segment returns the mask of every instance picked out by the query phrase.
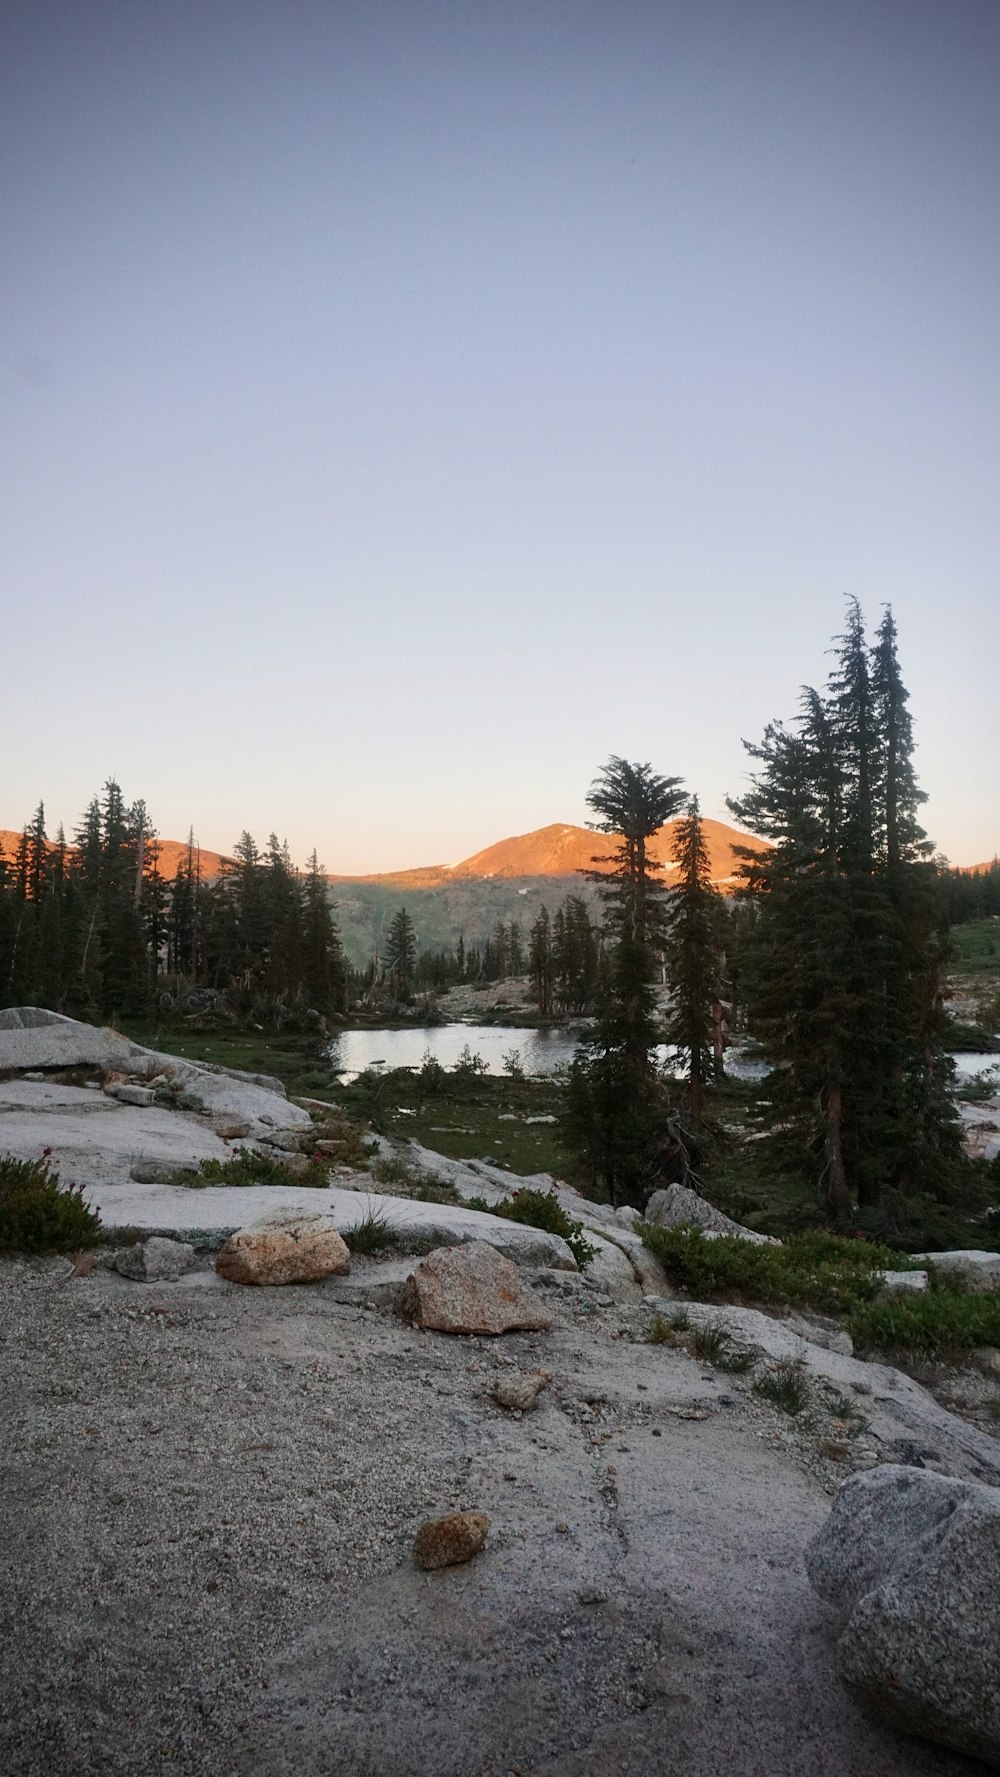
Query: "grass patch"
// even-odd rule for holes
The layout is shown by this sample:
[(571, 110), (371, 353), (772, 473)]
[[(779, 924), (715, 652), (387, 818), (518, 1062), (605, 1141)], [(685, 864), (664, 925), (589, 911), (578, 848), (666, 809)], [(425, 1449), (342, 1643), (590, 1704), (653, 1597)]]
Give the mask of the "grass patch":
[(661, 1314), (655, 1314), (646, 1335), (646, 1342), (652, 1344), (676, 1344), (676, 1334), (670, 1323)]
[(74, 1184), (63, 1187), (46, 1160), (20, 1160), (8, 1155), (0, 1157), (0, 1253), (76, 1252), (96, 1246), (103, 1235), (99, 1216), (83, 1201), (82, 1188)]
[(303, 1186), (317, 1188), (326, 1187), (329, 1182), (329, 1166), (326, 1160), (311, 1160), (306, 1169), (293, 1169), (279, 1159), (262, 1156), (244, 1148), (223, 1160), (211, 1158), (201, 1161), (197, 1177), (180, 1173), (174, 1182), (196, 1188), (203, 1186)]
[(753, 1382), (754, 1392), (794, 1418), (806, 1411), (811, 1404), (812, 1396), (804, 1363), (801, 1359), (788, 1359), (779, 1361), (758, 1375)]
[(728, 1335), (719, 1327), (703, 1326), (695, 1330), (691, 1342), (694, 1355), (703, 1361), (714, 1364), (719, 1362), (729, 1343)]
[(448, 1205), (461, 1205), (463, 1199), (450, 1183), (398, 1156), (378, 1157), (371, 1165), (371, 1176), (376, 1183), (391, 1189), (391, 1193), (415, 1200)]
[(370, 1210), (357, 1225), (344, 1231), (343, 1237), (351, 1252), (358, 1255), (372, 1255), (398, 1245), (398, 1236), (388, 1225), (384, 1217), (377, 1212)]
[(515, 1222), (536, 1227), (561, 1237), (568, 1245), (578, 1266), (582, 1270), (588, 1266), (596, 1255), (597, 1250), (586, 1238), (582, 1223), (570, 1217), (562, 1207), (554, 1193), (525, 1188), (493, 1205), (480, 1198), (466, 1198), (466, 1206)]

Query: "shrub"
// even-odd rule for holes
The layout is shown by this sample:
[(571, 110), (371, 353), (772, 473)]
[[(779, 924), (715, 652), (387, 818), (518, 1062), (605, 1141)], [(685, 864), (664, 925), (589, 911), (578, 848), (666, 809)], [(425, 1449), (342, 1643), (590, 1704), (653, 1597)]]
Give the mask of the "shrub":
[(582, 1271), (594, 1259), (597, 1250), (585, 1237), (583, 1224), (568, 1215), (553, 1192), (522, 1188), (509, 1197), (491, 1205), (481, 1198), (468, 1198), (465, 1205), (515, 1222), (536, 1227), (559, 1236), (566, 1241), (578, 1266)]
[(484, 1059), (478, 1052), (473, 1053), (467, 1043), (458, 1056), (453, 1072), (459, 1079), (469, 1080), (479, 1078), (488, 1074), (489, 1070), (488, 1065)]
[(905, 1255), (872, 1242), (816, 1232), (793, 1236), (782, 1246), (758, 1245), (733, 1235), (707, 1240), (699, 1228), (665, 1228), (646, 1224), (641, 1237), (658, 1258), (671, 1279), (708, 1298), (741, 1299), (787, 1306), (809, 1306), (835, 1314), (846, 1314), (878, 1293), (881, 1271), (913, 1268), (913, 1262)]
[(525, 1077), (522, 1057), (519, 1049), (516, 1046), (502, 1055), (502, 1065), (505, 1075), (516, 1081), (523, 1081)]
[(421, 1088), (427, 1095), (434, 1096), (441, 1092), (446, 1082), (446, 1070), (437, 1058), (428, 1049), (424, 1053), (418, 1075)]
[(97, 1245), (101, 1237), (100, 1217), (83, 1201), (82, 1188), (74, 1184), (60, 1186), (57, 1174), (48, 1166), (47, 1151), (41, 1160), (33, 1161), (0, 1156), (0, 1251), (33, 1253), (74, 1251)]
[(878, 1302), (860, 1303), (846, 1323), (854, 1341), (866, 1347), (914, 1352), (933, 1357), (944, 1357), (977, 1346), (1000, 1346), (1000, 1292), (975, 1294), (938, 1286), (929, 1291)]

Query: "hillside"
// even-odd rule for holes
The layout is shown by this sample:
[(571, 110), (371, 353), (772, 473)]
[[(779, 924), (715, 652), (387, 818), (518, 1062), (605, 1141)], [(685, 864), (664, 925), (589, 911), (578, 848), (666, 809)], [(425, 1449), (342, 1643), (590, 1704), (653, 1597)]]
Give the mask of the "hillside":
[[(178, 866), (187, 853), (187, 842), (165, 839), (159, 839), (159, 866), (161, 875), (170, 881), (175, 877)], [(196, 847), (202, 878), (211, 879), (221, 874), (223, 864), (227, 861), (225, 855), (203, 847)], [(0, 857), (15, 858), (21, 834), (15, 830), (0, 829)]]

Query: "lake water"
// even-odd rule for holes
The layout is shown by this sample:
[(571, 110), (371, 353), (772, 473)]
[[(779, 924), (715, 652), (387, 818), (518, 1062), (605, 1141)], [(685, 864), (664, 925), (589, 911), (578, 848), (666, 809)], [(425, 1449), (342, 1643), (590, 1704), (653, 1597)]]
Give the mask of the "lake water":
[[(335, 1071), (348, 1078), (369, 1067), (418, 1067), (428, 1052), (445, 1068), (453, 1068), (465, 1047), (483, 1060), (490, 1075), (503, 1075), (503, 1058), (516, 1049), (527, 1076), (548, 1077), (567, 1069), (576, 1051), (580, 1033), (572, 1029), (484, 1026), (472, 1024), (452, 1024), (419, 1028), (354, 1030), (343, 1032), (331, 1042), (329, 1053)], [(742, 1078), (760, 1078), (765, 1070), (762, 1064), (731, 1051), (727, 1058), (727, 1072)], [(661, 1061), (668, 1061), (673, 1051), (665, 1044), (656, 1051)]]
[[(428, 1052), (445, 1068), (453, 1068), (465, 1047), (483, 1060), (490, 1075), (503, 1075), (503, 1057), (516, 1049), (526, 1075), (545, 1078), (568, 1068), (577, 1047), (579, 1033), (573, 1029), (487, 1026), (460, 1023), (434, 1026), (345, 1031), (334, 1039), (328, 1051), (335, 1072), (349, 1078), (371, 1066), (418, 1068)], [(981, 1053), (959, 1053), (953, 1056), (960, 1081), (988, 1068), (1000, 1064), (1000, 1055)], [(761, 1061), (734, 1050), (727, 1052), (726, 1069), (731, 1076), (746, 1079), (761, 1078), (766, 1070)], [(657, 1050), (660, 1061), (669, 1061), (672, 1052), (665, 1044)]]

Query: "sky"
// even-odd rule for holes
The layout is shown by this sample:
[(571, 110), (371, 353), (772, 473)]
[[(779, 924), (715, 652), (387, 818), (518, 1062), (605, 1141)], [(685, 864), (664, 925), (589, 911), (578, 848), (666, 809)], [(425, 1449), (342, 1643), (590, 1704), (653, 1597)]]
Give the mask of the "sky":
[(1000, 7), (990, 0), (78, 0), (7, 0), (0, 26), (0, 721), (0, 826), (20, 827), (43, 798), (50, 826), (71, 826), (109, 775), (146, 804), (161, 833), (227, 851), (244, 828), (341, 873), (456, 861), (504, 836), (586, 816), (586, 788), (612, 752), (682, 777), (712, 817), (748, 785), (743, 742), (796, 710), (801, 685), (823, 681), (850, 596), (874, 625), (893, 604), (930, 834), (956, 864), (1000, 850), (996, 675), (1000, 621)]

